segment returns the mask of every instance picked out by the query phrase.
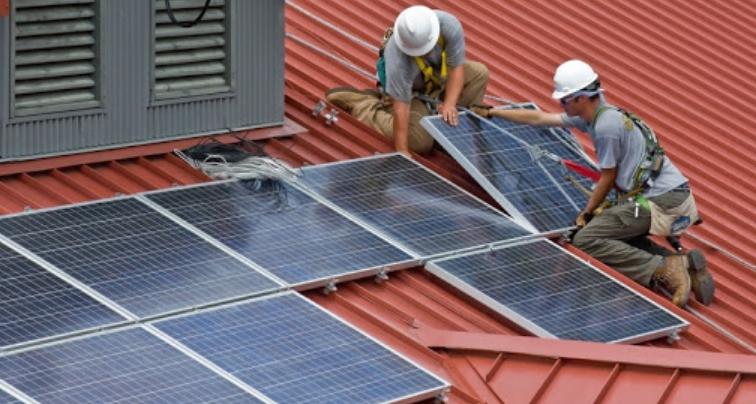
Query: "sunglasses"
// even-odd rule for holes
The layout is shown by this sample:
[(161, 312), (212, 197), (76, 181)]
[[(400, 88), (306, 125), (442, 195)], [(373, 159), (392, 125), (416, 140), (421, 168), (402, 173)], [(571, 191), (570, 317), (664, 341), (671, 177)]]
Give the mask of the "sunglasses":
[(570, 103), (578, 97), (581, 95), (579, 94), (575, 95), (569, 96), (559, 99), (560, 103), (562, 106), (565, 106)]
[(581, 96), (587, 96), (589, 97), (597, 94), (602, 92), (603, 90), (599, 89), (597, 90), (585, 89), (580, 91), (560, 99), (560, 104), (563, 106), (567, 105), (575, 99)]

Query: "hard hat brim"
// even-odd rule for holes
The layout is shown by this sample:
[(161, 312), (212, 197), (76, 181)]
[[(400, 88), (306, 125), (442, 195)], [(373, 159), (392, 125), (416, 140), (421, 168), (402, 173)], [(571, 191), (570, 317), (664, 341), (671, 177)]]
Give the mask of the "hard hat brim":
[(552, 94), (552, 98), (556, 100), (560, 100), (563, 98), (575, 93), (580, 90), (560, 91), (556, 91), (555, 89)]
[(586, 79), (585, 82), (580, 84), (577, 88), (560, 91), (555, 89), (552, 94), (552, 98), (558, 100), (581, 91), (595, 82), (598, 78), (598, 74), (593, 73), (590, 78)]
[(440, 33), (440, 23), (435, 12), (434, 11), (431, 18), (435, 19), (432, 25), (432, 29), (429, 41), (422, 46), (418, 47), (412, 47), (403, 42), (399, 34), (398, 36), (398, 21), (395, 23), (394, 30), (395, 35), (392, 35), (397, 45), (402, 52), (412, 57), (423, 56), (430, 52), (435, 46), (437, 44)]

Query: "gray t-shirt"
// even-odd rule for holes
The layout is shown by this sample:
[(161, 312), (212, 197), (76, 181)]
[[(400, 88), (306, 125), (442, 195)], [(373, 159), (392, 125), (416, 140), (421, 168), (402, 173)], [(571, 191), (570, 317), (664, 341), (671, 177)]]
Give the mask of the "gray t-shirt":
[[(396, 44), (394, 35), (392, 36), (386, 45), (384, 52), (387, 79), (386, 91), (392, 98), (407, 103), (411, 101), (413, 91), (423, 91), (423, 77), (414, 58), (403, 53)], [(465, 60), (465, 52), (464, 35), (462, 26), (458, 19), (451, 14), (438, 10), (434, 10), (439, 18), (440, 26), (440, 35), (444, 38), (447, 57), (447, 64), (449, 69), (462, 65)], [(426, 64), (433, 67), (436, 72), (440, 71), (441, 59), (441, 47), (437, 44), (434, 48), (425, 58)]]
[[(614, 108), (608, 108), (601, 113), (593, 126), (579, 116), (571, 117), (564, 113), (562, 115), (562, 122), (567, 127), (573, 127), (590, 134), (596, 150), (600, 169), (618, 168), (616, 184), (621, 190), (628, 191), (633, 187), (633, 176), (637, 168), (642, 162), (645, 146), (645, 139), (639, 128), (633, 125), (631, 130), (626, 130), (624, 117), (622, 113)], [(688, 181), (666, 155), (661, 172), (651, 187), (643, 194), (648, 197), (660, 195)], [(606, 103), (602, 96), (600, 106), (612, 106)]]

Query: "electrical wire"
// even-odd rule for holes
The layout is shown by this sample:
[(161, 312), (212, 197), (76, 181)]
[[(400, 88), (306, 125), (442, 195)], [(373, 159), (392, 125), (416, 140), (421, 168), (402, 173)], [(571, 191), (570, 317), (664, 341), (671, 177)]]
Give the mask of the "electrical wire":
[(216, 179), (222, 180), (229, 179), (250, 180), (254, 179), (267, 180), (274, 179), (289, 182), (296, 182), (299, 178), (299, 173), (281, 161), (270, 157), (251, 156), (237, 162), (229, 162), (223, 155), (217, 154), (210, 154), (202, 160), (196, 160), (188, 156), (180, 150), (174, 150), (174, 154), (194, 168), (200, 170), (210, 177)]
[(202, 10), (198, 16), (193, 21), (187, 22), (178, 21), (175, 16), (169, 0), (164, 0), (166, 12), (169, 18), (174, 24), (184, 28), (189, 28), (197, 24), (202, 19), (209, 7), (211, 0), (206, 0)]

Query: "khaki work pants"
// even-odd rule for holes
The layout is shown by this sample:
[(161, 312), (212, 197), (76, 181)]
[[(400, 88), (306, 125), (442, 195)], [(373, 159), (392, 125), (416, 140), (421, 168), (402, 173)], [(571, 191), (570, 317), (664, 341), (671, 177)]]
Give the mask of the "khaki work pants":
[[(649, 286), (652, 277), (656, 270), (663, 262), (663, 257), (672, 253), (647, 238), (651, 223), (651, 216), (649, 211), (642, 208), (638, 208), (638, 218), (635, 217), (635, 204), (627, 202), (608, 209), (601, 214), (595, 217), (573, 237), (573, 245), (579, 248), (603, 263), (614, 268), (635, 281), (645, 286)], [(679, 191), (675, 190), (649, 199), (661, 207), (668, 209), (678, 206), (689, 197), (689, 191)]]
[[(361, 102), (353, 107), (351, 114), (359, 120), (376, 130), (393, 143), (394, 139), (393, 134), (393, 101), (385, 95), (382, 99), (377, 97), (373, 99)], [(486, 66), (481, 63), (469, 61), (464, 63), (464, 85), (458, 101), (459, 105), (468, 107), (474, 104), (478, 104), (482, 101), (485, 94), (489, 76), (489, 72)], [(431, 114), (427, 104), (413, 97), (410, 107), (410, 117), (408, 137), (409, 148), (414, 152), (422, 154), (430, 151), (434, 143), (433, 139), (419, 123), (422, 118)]]

